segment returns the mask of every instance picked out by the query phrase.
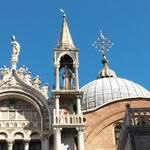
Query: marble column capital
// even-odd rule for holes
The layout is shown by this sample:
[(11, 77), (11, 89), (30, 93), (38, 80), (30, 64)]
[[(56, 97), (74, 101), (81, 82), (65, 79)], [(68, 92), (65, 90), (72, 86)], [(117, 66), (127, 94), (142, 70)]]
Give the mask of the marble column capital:
[(60, 64), (56, 63), (54, 64), (55, 68), (59, 68), (60, 66)]
[(79, 132), (83, 132), (84, 131), (84, 127), (76, 127), (76, 130)]
[(60, 95), (56, 95), (55, 94), (54, 99), (59, 99), (60, 97)]
[(79, 66), (79, 64), (73, 64), (73, 66), (76, 70)]
[(59, 134), (62, 130), (62, 128), (53, 128), (53, 132)]
[(7, 142), (9, 145), (14, 144), (15, 141), (13, 140), (7, 140)]
[(49, 135), (45, 134), (43, 136), (42, 134), (41, 140), (48, 140), (49, 139)]
[(81, 100), (82, 99), (82, 95), (78, 94), (77, 96), (76, 94), (76, 98)]

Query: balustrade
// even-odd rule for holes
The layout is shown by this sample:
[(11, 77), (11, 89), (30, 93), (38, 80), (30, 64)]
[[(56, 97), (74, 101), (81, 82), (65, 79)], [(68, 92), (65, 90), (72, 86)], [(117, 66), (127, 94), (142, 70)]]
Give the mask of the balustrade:
[(150, 108), (143, 108), (145, 109), (139, 108), (131, 108), (127, 110), (127, 113), (125, 119), (125, 123), (126, 125), (137, 126), (150, 126)]
[(55, 112), (54, 114), (54, 119), (53, 117), (54, 120), (53, 121), (55, 125), (83, 125), (83, 115), (69, 114), (65, 115), (67, 114), (61, 115), (55, 115)]

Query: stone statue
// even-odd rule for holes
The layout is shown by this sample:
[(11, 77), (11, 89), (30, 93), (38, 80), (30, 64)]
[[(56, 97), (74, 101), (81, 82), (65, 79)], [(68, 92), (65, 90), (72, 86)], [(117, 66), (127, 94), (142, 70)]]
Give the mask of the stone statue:
[(33, 82), (32, 82), (34, 87), (39, 88), (41, 84), (41, 81), (38, 74), (34, 79), (33, 77)]
[(9, 69), (5, 66), (2, 66), (4, 67), (0, 68), (0, 76), (3, 80), (9, 73)]
[(28, 71), (28, 68), (27, 67), (23, 65), (18, 71), (18, 75), (19, 74), (22, 79)]
[(73, 77), (74, 76), (72, 71), (66, 66), (64, 68), (63, 81), (63, 89), (67, 90), (71, 89), (71, 85)]
[(16, 66), (18, 62), (18, 58), (20, 50), (20, 46), (18, 42), (17, 42), (15, 37), (14, 34), (11, 38), (11, 42), (12, 52), (11, 61), (12, 69), (16, 69)]
[(28, 83), (30, 86), (32, 84), (31, 79), (32, 81), (32, 73), (30, 72), (26, 72), (28, 73), (25, 73), (24, 79), (26, 83)]
[(41, 89), (43, 94), (48, 98), (48, 96), (49, 86), (47, 82)]
[(27, 83), (30, 85), (32, 85), (32, 81), (31, 83), (32, 77), (32, 73), (28, 71), (28, 68), (27, 67), (23, 65), (18, 71), (19, 76)]

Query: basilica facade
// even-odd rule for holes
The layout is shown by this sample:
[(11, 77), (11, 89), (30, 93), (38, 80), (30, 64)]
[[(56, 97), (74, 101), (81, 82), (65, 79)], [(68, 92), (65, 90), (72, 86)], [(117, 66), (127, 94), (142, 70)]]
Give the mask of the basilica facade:
[(110, 69), (106, 55), (106, 45), (111, 44), (107, 42), (102, 32), (100, 36), (100, 48), (102, 52), (102, 67), (95, 80), (90, 82), (81, 88), (79, 88), (79, 81), (78, 70), (79, 64), (78, 55), (78, 51), (73, 42), (67, 23), (66, 15), (64, 13), (60, 35), (53, 56), (54, 71), (55, 85), (51, 91), (51, 98), (48, 94), (49, 90), (48, 84), (42, 85), (39, 76), (33, 78), (28, 68), (24, 66), (17, 68), (20, 49), (20, 46), (15, 37), (16, 36), (12, 36), (11, 43), (12, 51), (10, 68), (3, 66), (0, 70), (0, 150), (117, 150), (124, 117), (126, 109), (125, 105), (128, 103), (132, 108), (150, 107), (150, 92), (138, 84), (123, 78), (119, 78), (112, 69)]

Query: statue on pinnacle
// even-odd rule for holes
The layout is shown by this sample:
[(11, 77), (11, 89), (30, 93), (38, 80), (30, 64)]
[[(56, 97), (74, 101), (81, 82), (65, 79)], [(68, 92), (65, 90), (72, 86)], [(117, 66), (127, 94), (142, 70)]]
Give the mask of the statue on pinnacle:
[(18, 58), (20, 50), (20, 46), (18, 42), (17, 42), (15, 37), (14, 34), (11, 38), (11, 45), (12, 49), (11, 62), (11, 68), (12, 70), (16, 70), (16, 67), (18, 62)]

